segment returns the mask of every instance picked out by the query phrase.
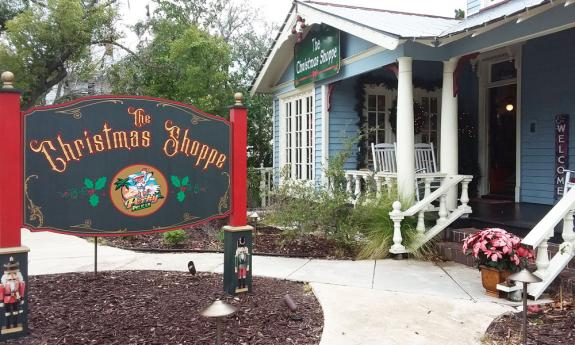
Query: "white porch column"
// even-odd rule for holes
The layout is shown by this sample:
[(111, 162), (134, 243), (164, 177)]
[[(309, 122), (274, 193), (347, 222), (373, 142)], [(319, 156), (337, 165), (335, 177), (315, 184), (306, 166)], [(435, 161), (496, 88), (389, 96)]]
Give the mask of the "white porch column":
[[(454, 72), (457, 65), (458, 58), (454, 58), (443, 62), (444, 66), (442, 93), (441, 118), (440, 171), (445, 174), (454, 175), (458, 174), (458, 111), (457, 96), (454, 97)], [(446, 205), (449, 210), (454, 210), (457, 206), (457, 189), (453, 188), (447, 195)]]
[(414, 122), (413, 99), (412, 68), (412, 57), (401, 57), (397, 59), (399, 64), (398, 75), (398, 89), (397, 112), (397, 136), (396, 134), (397, 148), (396, 156), (397, 162), (397, 179), (399, 196), (403, 204), (409, 207), (409, 203), (414, 202), (415, 190), (415, 163), (414, 140)]

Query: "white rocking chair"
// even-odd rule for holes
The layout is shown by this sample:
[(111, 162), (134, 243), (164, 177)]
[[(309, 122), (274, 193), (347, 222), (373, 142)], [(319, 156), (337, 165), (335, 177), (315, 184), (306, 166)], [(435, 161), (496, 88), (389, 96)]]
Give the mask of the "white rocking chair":
[[(415, 167), (416, 173), (438, 173), (436, 162), (433, 143), (419, 143), (415, 145)], [(418, 201), (422, 199), (425, 193), (425, 184), (420, 180), (416, 179), (415, 183), (416, 185), (416, 198)], [(440, 185), (441, 181), (435, 181), (431, 183), (432, 190), (437, 189)]]
[(383, 143), (377, 144), (372, 143), (371, 146), (373, 159), (374, 169), (374, 173), (381, 172), (397, 173), (396, 156), (396, 144)]

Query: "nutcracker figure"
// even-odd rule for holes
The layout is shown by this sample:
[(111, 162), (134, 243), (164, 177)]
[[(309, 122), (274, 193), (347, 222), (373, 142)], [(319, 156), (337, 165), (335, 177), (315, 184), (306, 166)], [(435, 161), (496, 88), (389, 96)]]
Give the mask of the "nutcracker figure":
[(248, 247), (246, 247), (245, 237), (241, 236), (237, 242), (237, 247), (235, 255), (235, 268), (234, 270), (237, 276), (237, 283), (235, 293), (243, 292), (248, 291), (247, 282), (247, 274), (250, 269), (249, 262), (249, 255), (250, 255)]
[(9, 262), (4, 265), (4, 273), (0, 282), (0, 307), (4, 307), (5, 322), (2, 331), (8, 330), (13, 331), (17, 331), (17, 328), (21, 328), (18, 322), (19, 320), (19, 315), (22, 313), (21, 306), (24, 302), (25, 284), (23, 277), (20, 271), (20, 266), (19, 262), (15, 262), (14, 258), (10, 257)]

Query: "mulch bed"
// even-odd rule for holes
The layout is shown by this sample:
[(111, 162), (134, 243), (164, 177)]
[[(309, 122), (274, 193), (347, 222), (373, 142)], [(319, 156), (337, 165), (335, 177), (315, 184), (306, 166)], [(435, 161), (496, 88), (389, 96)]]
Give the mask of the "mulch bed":
[[(238, 308), (238, 312), (225, 320), (224, 344), (318, 344), (323, 330), (323, 317), (321, 307), (313, 294), (305, 284), (254, 277), (254, 293), (233, 298), (222, 293), (222, 275), (200, 274), (193, 276), (187, 273), (156, 271), (122, 271), (99, 273), (97, 278), (91, 273), (73, 273), (30, 277), (30, 307), (29, 336), (7, 342), (11, 344), (29, 344), (33, 345), (58, 344), (213, 344), (215, 340), (215, 322), (201, 316), (200, 312), (218, 298)], [(282, 299), (288, 293), (298, 306), (298, 314), (302, 316), (302, 321), (293, 321)]]
[[(536, 313), (528, 312), (528, 322), (527, 331), (528, 339), (527, 344), (532, 345), (536, 345), (575, 344), (575, 308), (571, 304), (561, 310), (557, 303), (542, 307), (540, 312)], [(484, 344), (508, 345), (521, 343), (523, 317), (521, 312), (517, 313), (507, 313), (495, 319), (487, 329)]]
[[(357, 255), (353, 249), (340, 249), (335, 242), (316, 235), (308, 234), (293, 238), (282, 235), (282, 230), (277, 228), (263, 225), (256, 225), (253, 237), (253, 254), (268, 255), (277, 255), (281, 256), (338, 259), (353, 259)], [(162, 233), (156, 234), (121, 237), (110, 237), (105, 239), (105, 244), (126, 249), (150, 251), (211, 251), (218, 252), (223, 251), (223, 244), (220, 238), (220, 230), (226, 223), (222, 221), (214, 221), (196, 228), (186, 230), (187, 238), (183, 243), (176, 245), (170, 245), (165, 242)]]

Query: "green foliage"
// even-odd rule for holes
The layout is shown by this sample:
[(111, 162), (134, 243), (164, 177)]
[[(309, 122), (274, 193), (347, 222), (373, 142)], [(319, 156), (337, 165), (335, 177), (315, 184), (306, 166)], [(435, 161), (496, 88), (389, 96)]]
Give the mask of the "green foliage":
[(27, 108), (39, 102), (48, 91), (66, 77), (72, 65), (91, 59), (90, 52), (90, 46), (113, 42), (118, 38), (114, 30), (116, 15), (114, 8), (109, 2), (98, 2), (90, 0), (48, 0), (29, 2), (24, 8), (16, 7), (18, 13), (5, 23), (6, 30), (2, 34), (0, 42), (0, 66), (15, 73), (16, 86), (24, 91), (24, 98), (23, 107)]
[[(388, 214), (393, 210), (392, 203), (399, 199), (395, 190), (388, 193), (384, 192), (380, 197), (376, 197), (373, 193), (369, 193), (359, 200), (355, 200), (355, 206), (351, 205), (352, 196), (346, 190), (346, 183), (344, 165), (351, 153), (351, 143), (346, 151), (331, 159), (325, 173), (330, 182), (330, 189), (311, 186), (287, 179), (278, 191), (271, 209), (271, 214), (266, 217), (266, 221), (286, 229), (284, 235), (288, 237), (295, 237), (310, 233), (319, 233), (330, 239), (334, 240), (343, 248), (359, 248), (358, 259), (379, 259), (387, 257), (392, 243), (394, 226)], [(406, 217), (401, 224), (401, 230), (404, 243), (408, 246), (415, 241), (417, 235), (416, 228), (416, 219), (412, 217)], [(371, 180), (369, 190), (375, 190), (375, 181)], [(410, 205), (412, 201), (404, 200), (402, 205)], [(416, 252), (417, 255), (428, 248), (426, 247)]]
[[(144, 95), (166, 98), (192, 104), (205, 111), (227, 117), (227, 108), (233, 101), (233, 92), (244, 93), (244, 103), (248, 108), (248, 144), (249, 150), (248, 165), (253, 167), (270, 166), (272, 158), (271, 142), (272, 136), (272, 95), (249, 95), (249, 88), (271, 44), (273, 27), (262, 33), (261, 26), (268, 26), (259, 19), (257, 12), (247, 1), (230, 3), (226, 0), (154, 0), (156, 7), (151, 17), (135, 26), (134, 31), (141, 39), (141, 43), (134, 55), (130, 55), (112, 68), (109, 74), (114, 93)], [(143, 40), (152, 37), (150, 43)]]
[(164, 242), (169, 245), (175, 246), (181, 244), (187, 239), (187, 235), (185, 231), (180, 229), (181, 230), (176, 230), (165, 232), (163, 235)]

